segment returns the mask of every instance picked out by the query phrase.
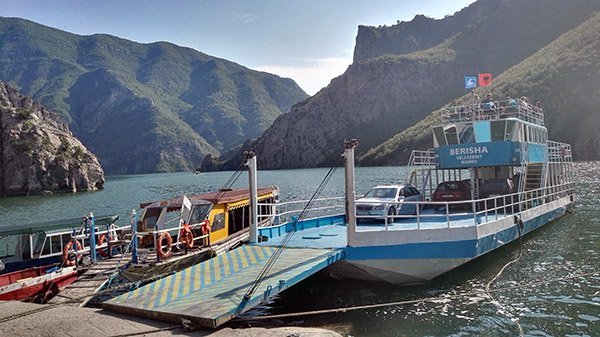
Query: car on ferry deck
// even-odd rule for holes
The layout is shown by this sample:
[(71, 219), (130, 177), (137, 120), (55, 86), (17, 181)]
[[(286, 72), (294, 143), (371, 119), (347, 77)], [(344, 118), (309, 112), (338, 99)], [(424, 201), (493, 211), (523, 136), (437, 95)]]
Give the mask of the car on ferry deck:
[(424, 197), (416, 188), (410, 185), (384, 185), (377, 186), (368, 191), (364, 196), (356, 201), (356, 212), (358, 216), (365, 215), (385, 217), (387, 215), (399, 215), (416, 214), (416, 204), (404, 204), (403, 201), (423, 201)]
[[(461, 180), (459, 181), (448, 181), (440, 183), (437, 187), (432, 196), (432, 201), (439, 202), (449, 202), (465, 200), (471, 200), (471, 187), (468, 181)], [(462, 204), (454, 204), (449, 208), (458, 208), (469, 209), (469, 204), (464, 205)], [(445, 209), (445, 205), (435, 205), (433, 209), (440, 210)]]

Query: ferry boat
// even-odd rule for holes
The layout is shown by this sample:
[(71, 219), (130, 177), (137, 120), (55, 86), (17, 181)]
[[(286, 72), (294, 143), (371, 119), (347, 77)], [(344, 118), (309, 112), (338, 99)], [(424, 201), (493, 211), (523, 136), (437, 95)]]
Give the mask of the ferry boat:
[[(452, 106), (443, 110), (440, 125), (433, 127), (433, 149), (425, 151), (413, 151), (403, 185), (417, 188), (426, 201), (419, 201), (406, 197), (401, 200), (384, 202), (380, 215), (369, 215), (364, 210), (357, 215), (354, 185), (354, 148), (358, 142), (350, 141), (345, 143), (346, 171), (346, 213), (312, 218), (269, 228), (260, 228), (258, 236), (269, 238), (269, 245), (281, 242), (287, 232), (298, 231), (294, 238), (286, 242), (286, 247), (313, 247), (339, 249), (344, 251), (345, 258), (328, 267), (329, 274), (337, 278), (382, 281), (398, 284), (411, 284), (425, 282), (510, 242), (573, 210), (576, 198), (573, 179), (571, 145), (549, 140), (542, 109), (523, 100), (510, 99), (496, 103), (488, 108), (478, 105)], [(433, 195), (436, 187), (446, 182), (459, 182), (470, 187), (470, 196), (457, 201), (434, 201)], [(513, 187), (509, 190), (481, 195), (487, 186), (503, 181)], [(387, 210), (413, 209), (413, 215)], [(370, 221), (357, 222), (357, 218)]]
[[(256, 158), (253, 153), (246, 153), (249, 176), (250, 203), (249, 212), (249, 244), (240, 246), (214, 258), (165, 277), (160, 280), (104, 302), (103, 308), (154, 319), (177, 322), (184, 318), (199, 325), (214, 328), (256, 306), (322, 269), (335, 278), (388, 282), (401, 285), (426, 282), (480, 256), (520, 238), (572, 210), (575, 204), (571, 149), (568, 144), (549, 141), (542, 110), (522, 100), (511, 100), (492, 105), (452, 107), (442, 113), (441, 124), (432, 129), (434, 148), (426, 151), (413, 151), (404, 179), (395, 185), (377, 186), (394, 192), (377, 200), (356, 197), (354, 182), (354, 149), (358, 144), (357, 140), (345, 141), (345, 197), (271, 203), (267, 201), (258, 202)], [(445, 198), (446, 186), (461, 186), (462, 195)], [(257, 226), (264, 218), (274, 218), (271, 226)], [(332, 175), (333, 167), (320, 185), (314, 197)], [(508, 186), (507, 190), (498, 189), (496, 185)], [(434, 192), (441, 185), (442, 194)]]

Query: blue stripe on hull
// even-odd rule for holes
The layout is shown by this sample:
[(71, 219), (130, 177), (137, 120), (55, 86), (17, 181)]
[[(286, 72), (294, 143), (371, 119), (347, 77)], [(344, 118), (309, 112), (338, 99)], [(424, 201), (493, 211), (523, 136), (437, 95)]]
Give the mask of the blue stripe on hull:
[[(499, 232), (474, 240), (421, 243), (412, 243), (396, 245), (360, 247), (345, 247), (346, 259), (350, 261), (358, 260), (414, 259), (475, 258), (519, 238), (518, 229), (516, 225)], [(532, 219), (525, 222), (523, 235), (528, 233), (561, 216), (565, 213), (567, 207), (561, 207)]]

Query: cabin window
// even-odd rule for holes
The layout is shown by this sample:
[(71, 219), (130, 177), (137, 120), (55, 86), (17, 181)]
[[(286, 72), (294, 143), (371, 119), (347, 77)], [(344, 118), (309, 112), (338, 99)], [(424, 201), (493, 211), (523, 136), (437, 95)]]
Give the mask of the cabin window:
[(504, 140), (509, 141), (515, 140), (514, 139), (514, 137), (513, 137), (516, 124), (516, 121), (512, 120), (508, 120), (507, 122), (506, 120), (506, 129), (505, 133)]
[(475, 138), (473, 126), (470, 124), (466, 124), (460, 133), (460, 143), (463, 144), (475, 143)]
[(491, 137), (492, 141), (504, 141), (505, 137), (506, 129), (506, 121), (492, 121), (491, 124)]
[(189, 221), (190, 224), (197, 224), (203, 221), (207, 218), (208, 214), (211, 209), (212, 204), (199, 204), (201, 205), (196, 205), (193, 207), (192, 214)]
[(457, 130), (455, 126), (452, 126), (446, 129), (445, 128), (446, 139), (448, 144), (451, 145), (458, 144)]
[(225, 215), (224, 213), (217, 213), (219, 214), (215, 214), (212, 224), (212, 228), (211, 230), (212, 232), (220, 230), (224, 228), (225, 228), (225, 223), (224, 219)]
[(445, 140), (444, 132), (442, 127), (434, 127), (433, 130), (434, 136), (439, 146), (442, 146), (447, 145), (446, 138)]

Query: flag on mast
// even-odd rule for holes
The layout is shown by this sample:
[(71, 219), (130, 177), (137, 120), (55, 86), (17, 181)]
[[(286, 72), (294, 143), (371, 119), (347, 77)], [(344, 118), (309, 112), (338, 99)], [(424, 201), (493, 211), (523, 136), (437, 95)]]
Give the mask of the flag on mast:
[(483, 74), (478, 74), (478, 85), (481, 87), (485, 87), (490, 85), (492, 81), (492, 74), (488, 73), (481, 73)]
[(477, 78), (476, 76), (468, 75), (466, 76), (464, 76), (464, 80), (465, 88), (466, 90), (471, 89), (477, 87)]

